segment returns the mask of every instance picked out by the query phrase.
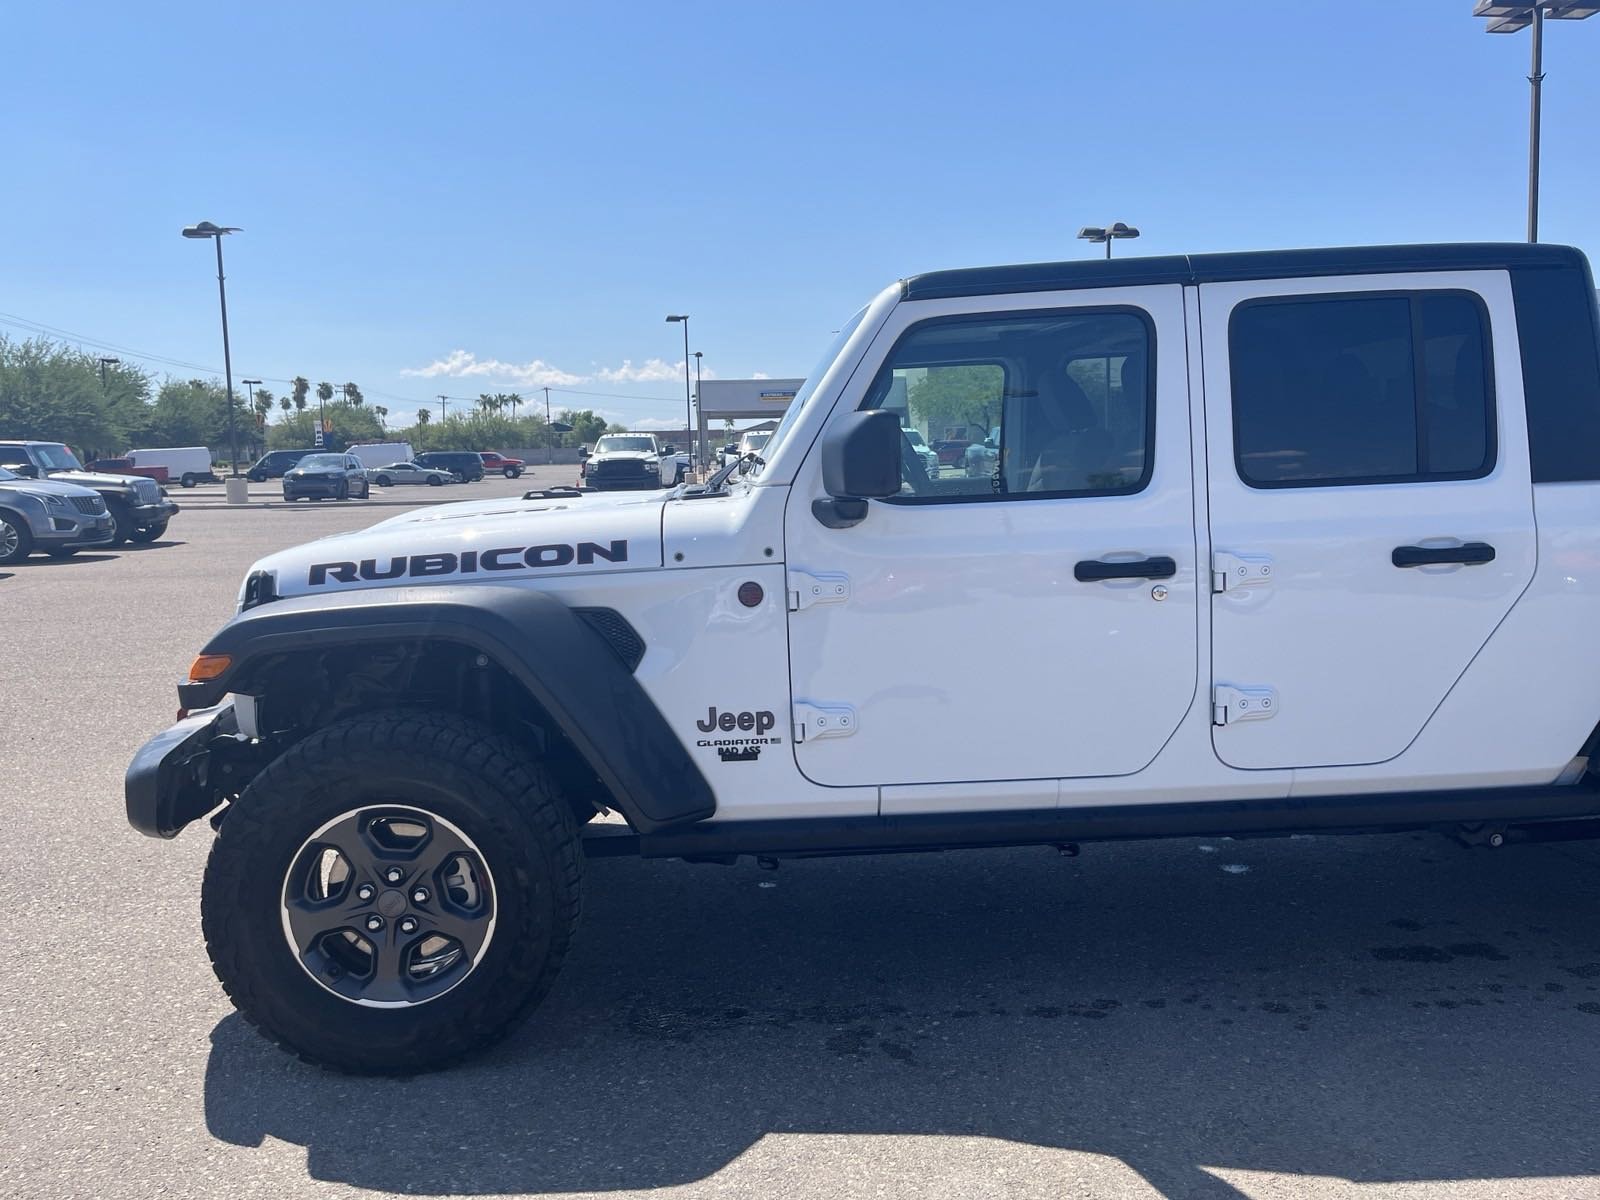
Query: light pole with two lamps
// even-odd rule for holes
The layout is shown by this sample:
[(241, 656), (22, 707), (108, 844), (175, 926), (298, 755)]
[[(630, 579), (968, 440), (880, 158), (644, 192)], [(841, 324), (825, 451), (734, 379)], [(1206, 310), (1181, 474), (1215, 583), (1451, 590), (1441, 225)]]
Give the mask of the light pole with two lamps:
[(1567, 20), (1582, 20), (1600, 12), (1600, 4), (1590, 0), (1545, 0), (1535, 3), (1503, 3), (1496, 0), (1477, 0), (1473, 16), (1489, 18), (1486, 32), (1494, 34), (1510, 34), (1532, 26), (1532, 64), (1528, 78), (1531, 88), (1530, 113), (1527, 241), (1537, 243), (1541, 136), (1541, 103), (1543, 23), (1545, 17)]
[(1116, 222), (1106, 227), (1082, 227), (1076, 237), (1095, 243), (1103, 243), (1105, 247), (1105, 256), (1108, 261), (1112, 255), (1112, 242), (1117, 239), (1132, 239), (1140, 236), (1140, 230), (1120, 222)]
[[(182, 230), (182, 237), (193, 239), (211, 239), (215, 241), (224, 351), (229, 443), (230, 444), (231, 478), (239, 479), (233, 393), (223, 264), (222, 237), (241, 230), (237, 227), (223, 227), (210, 222), (201, 222)], [(234, 488), (230, 486), (229, 503), (235, 502)]]

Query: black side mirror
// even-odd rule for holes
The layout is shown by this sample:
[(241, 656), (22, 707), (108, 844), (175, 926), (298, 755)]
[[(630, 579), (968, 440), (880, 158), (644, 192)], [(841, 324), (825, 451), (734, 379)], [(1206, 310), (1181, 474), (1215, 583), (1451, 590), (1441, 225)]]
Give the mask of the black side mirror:
[(590, 451), (586, 448), (582, 448), (580, 447), (578, 451), (578, 456), (580, 460), (587, 460), (590, 456)]
[(897, 414), (887, 410), (852, 412), (836, 422), (822, 440), (821, 459), (824, 487), (830, 498), (813, 502), (813, 515), (830, 528), (845, 528), (866, 518), (868, 499), (895, 496), (901, 492), (901, 428)]
[(16, 464), (10, 468), (14, 473), (25, 478), (36, 479), (40, 476), (37, 467), (30, 463)]

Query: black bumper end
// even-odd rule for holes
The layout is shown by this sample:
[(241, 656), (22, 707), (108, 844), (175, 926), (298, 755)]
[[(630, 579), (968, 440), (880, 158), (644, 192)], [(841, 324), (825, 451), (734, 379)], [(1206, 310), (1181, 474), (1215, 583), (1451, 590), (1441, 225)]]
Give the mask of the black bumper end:
[(135, 830), (152, 837), (172, 838), (187, 824), (210, 811), (221, 799), (209, 778), (210, 747), (217, 737), (235, 738), (239, 734), (231, 700), (186, 718), (149, 740), (136, 754), (125, 775), (125, 801), (128, 820)]

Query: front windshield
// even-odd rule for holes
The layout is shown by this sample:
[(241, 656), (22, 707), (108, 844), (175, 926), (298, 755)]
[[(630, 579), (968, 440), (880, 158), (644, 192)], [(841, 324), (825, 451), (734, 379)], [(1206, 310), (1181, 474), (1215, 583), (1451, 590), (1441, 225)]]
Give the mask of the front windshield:
[(596, 445), (594, 453), (599, 454), (615, 452), (641, 452), (650, 453), (656, 449), (652, 437), (642, 436), (629, 436), (613, 435), (600, 438)]
[(834, 337), (795, 395), (778, 426), (771, 434), (763, 448), (763, 458), (770, 460), (800, 416), (827, 370), (866, 316), (867, 307), (863, 307), (849, 319)]
[(926, 444), (920, 431), (913, 429), (906, 429), (905, 433), (912, 446), (920, 449), (925, 448)]
[(83, 469), (80, 462), (70, 449), (61, 444), (38, 444), (33, 449), (34, 455), (46, 471), (74, 471)]
[(309, 455), (299, 461), (300, 468), (319, 469), (339, 468), (343, 466), (343, 460), (341, 456), (332, 454)]
[(759, 452), (767, 443), (772, 435), (770, 431), (762, 431), (764, 432), (745, 434), (743, 441), (743, 445), (746, 452)]

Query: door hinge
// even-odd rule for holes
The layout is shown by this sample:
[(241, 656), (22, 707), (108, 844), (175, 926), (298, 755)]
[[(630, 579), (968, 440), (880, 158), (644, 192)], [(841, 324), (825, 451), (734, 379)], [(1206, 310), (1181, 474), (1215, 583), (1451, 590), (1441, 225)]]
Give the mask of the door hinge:
[(1245, 721), (1268, 719), (1277, 714), (1279, 703), (1276, 689), (1269, 687), (1236, 687), (1223, 685), (1213, 688), (1213, 725), (1224, 726)]
[(792, 704), (792, 735), (795, 743), (818, 740), (823, 738), (849, 736), (856, 731), (858, 721), (854, 709), (845, 705), (816, 705), (803, 702)]
[(800, 571), (789, 571), (786, 576), (787, 606), (790, 612), (800, 611), (814, 604), (829, 603), (841, 603), (849, 600), (850, 590), (848, 576), (838, 573), (821, 573), (813, 574)]
[(1212, 592), (1219, 593), (1250, 587), (1257, 587), (1270, 584), (1273, 571), (1273, 564), (1271, 556), (1258, 554), (1236, 554), (1228, 552), (1217, 552), (1212, 557)]

